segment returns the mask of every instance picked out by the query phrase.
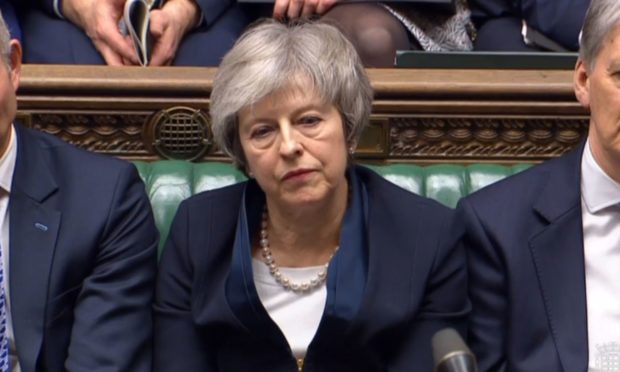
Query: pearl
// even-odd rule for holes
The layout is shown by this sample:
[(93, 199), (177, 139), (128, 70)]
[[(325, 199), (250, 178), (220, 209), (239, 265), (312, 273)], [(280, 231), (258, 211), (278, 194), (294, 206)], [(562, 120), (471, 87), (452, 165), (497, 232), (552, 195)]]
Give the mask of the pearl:
[(326, 281), (328, 265), (339, 247), (336, 247), (333, 254), (332, 254), (322, 270), (317, 275), (317, 276), (309, 281), (300, 283), (294, 283), (288, 278), (281, 273), (270, 250), (267, 230), (268, 224), (268, 218), (267, 209), (265, 205), (262, 217), (261, 225), (260, 238), (261, 238), (259, 242), (264, 262), (269, 269), (270, 273), (279, 284), (286, 290), (290, 290), (298, 294), (308, 293), (321, 286)]

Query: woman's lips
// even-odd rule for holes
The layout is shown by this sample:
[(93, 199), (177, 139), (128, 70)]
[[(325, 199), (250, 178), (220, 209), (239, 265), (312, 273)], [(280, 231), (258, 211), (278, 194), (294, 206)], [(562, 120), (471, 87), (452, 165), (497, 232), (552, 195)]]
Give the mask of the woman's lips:
[(297, 169), (299, 170), (294, 170), (286, 173), (282, 179), (284, 181), (292, 179), (297, 179), (302, 178), (305, 176), (315, 171), (312, 169)]

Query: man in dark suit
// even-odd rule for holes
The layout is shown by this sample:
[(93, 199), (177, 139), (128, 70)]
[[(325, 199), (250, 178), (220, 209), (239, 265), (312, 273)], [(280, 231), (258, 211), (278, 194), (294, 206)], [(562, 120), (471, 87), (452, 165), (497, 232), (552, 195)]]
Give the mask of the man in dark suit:
[(578, 36), (586, 10), (591, 0), (557, 0), (553, 1), (533, 0), (469, 0), (472, 13), (472, 17), (477, 29), (477, 36), (474, 42), (474, 50), (487, 51), (540, 51), (542, 47), (526, 43), (522, 34), (522, 29), (524, 23), (567, 50), (578, 50)]
[(617, 0), (593, 0), (585, 19), (579, 57), (574, 74), (575, 93), (580, 103), (591, 111), (589, 131), (587, 141), (570, 153), (491, 186), (462, 200), (457, 213), (466, 229), (464, 240), (467, 249), (470, 280), (470, 296), (473, 307), (470, 323), (470, 344), (478, 357), (481, 371), (616, 371), (620, 344), (620, 215), (620, 4)]
[[(130, 39), (122, 35), (118, 28), (126, 0), (12, 0), (18, 10), (23, 30), (24, 44), (24, 59), (26, 63), (135, 65), (139, 63)], [(221, 58), (232, 45), (248, 22), (244, 13), (233, 0), (175, 0), (163, 2), (162, 8), (151, 11), (151, 23), (150, 32), (154, 40), (150, 65), (218, 65)]]
[(128, 163), (79, 150), (51, 136), (25, 128), (14, 121), (16, 110), (16, 91), (18, 87), (21, 67), (21, 47), (18, 41), (10, 40), (6, 25), (0, 20), (0, 154), (0, 369), (25, 372), (48, 371), (150, 371), (152, 326), (151, 305), (156, 264), (157, 234), (147, 196), (135, 168)]

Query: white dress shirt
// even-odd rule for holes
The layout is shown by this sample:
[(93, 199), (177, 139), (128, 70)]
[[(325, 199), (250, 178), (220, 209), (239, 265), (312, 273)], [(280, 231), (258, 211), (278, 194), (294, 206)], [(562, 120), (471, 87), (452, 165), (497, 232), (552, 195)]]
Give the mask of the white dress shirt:
[(620, 185), (607, 175), (594, 160), (588, 141), (584, 149), (581, 166), (581, 195), (586, 285), (589, 362), (589, 372), (610, 371), (620, 371), (620, 209)]
[(9, 219), (8, 206), (17, 154), (17, 140), (14, 127), (11, 125), (11, 137), (7, 150), (0, 158), (0, 230), (1, 232), (0, 241), (2, 252), (2, 261), (4, 277), (4, 287), (6, 300), (7, 328), (7, 335), (9, 340), (11, 371), (16, 372), (20, 371), (15, 348), (14, 335), (12, 325), (9, 286), (9, 233)]
[[(265, 263), (253, 257), (252, 262), (254, 282), (261, 302), (271, 318), (278, 326), (287, 340), (295, 358), (304, 358), (308, 347), (315, 335), (324, 311), (327, 295), (325, 281), (320, 287), (309, 293), (299, 294), (284, 289), (270, 273)], [(280, 273), (296, 283), (304, 282), (315, 278), (320, 271), (324, 269), (324, 265), (311, 267), (295, 268), (280, 267)]]

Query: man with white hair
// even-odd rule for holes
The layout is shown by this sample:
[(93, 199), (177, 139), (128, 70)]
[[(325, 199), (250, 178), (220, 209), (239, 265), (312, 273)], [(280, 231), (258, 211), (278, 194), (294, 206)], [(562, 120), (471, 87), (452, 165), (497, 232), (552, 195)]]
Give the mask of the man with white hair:
[(82, 151), (51, 136), (25, 128), (15, 121), (16, 107), (16, 91), (19, 84), (22, 50), (19, 41), (10, 39), (5, 23), (0, 16), (0, 347), (0, 370), (32, 372), (43, 371), (151, 371), (151, 305), (156, 264), (157, 233), (144, 187), (134, 167), (126, 162)]
[(572, 152), (491, 186), (466, 198), (460, 203), (458, 213), (466, 229), (464, 240), (468, 254), (470, 296), (473, 308), (470, 323), (470, 345), (479, 358), (480, 371), (620, 371), (620, 186), (620, 0), (592, 0), (584, 21), (579, 58), (574, 71), (575, 94), (580, 103), (591, 112), (587, 141)]

